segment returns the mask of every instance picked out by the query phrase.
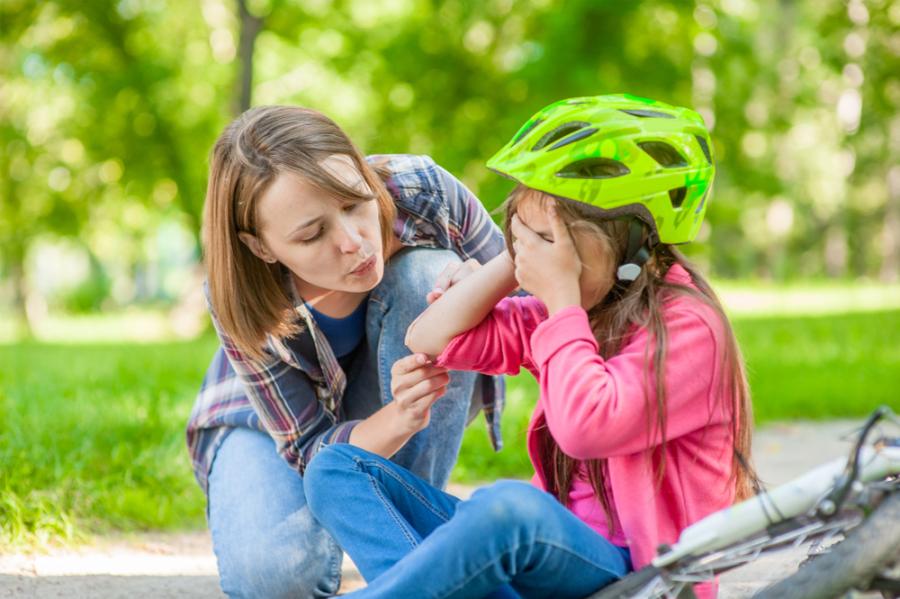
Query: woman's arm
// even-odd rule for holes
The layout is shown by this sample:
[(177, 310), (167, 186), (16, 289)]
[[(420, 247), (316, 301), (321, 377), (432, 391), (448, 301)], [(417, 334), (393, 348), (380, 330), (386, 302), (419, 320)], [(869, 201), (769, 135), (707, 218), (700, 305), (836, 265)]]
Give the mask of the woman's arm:
[(391, 371), (391, 392), (394, 400), (355, 426), (349, 437), (350, 443), (387, 458), (391, 457), (404, 446), (411, 436), (428, 426), (430, 419), (430, 410), (433, 404), (444, 395), (450, 379), (447, 369), (435, 365), (428, 361), (424, 354), (416, 353), (397, 360), (393, 365)]
[(415, 353), (423, 353), (433, 357), (439, 355), (453, 338), (479, 324), (497, 303), (515, 289), (518, 285), (514, 275), (514, 265), (507, 252), (504, 251), (489, 262), (449, 288), (416, 319), (408, 328), (405, 340), (407, 347)]

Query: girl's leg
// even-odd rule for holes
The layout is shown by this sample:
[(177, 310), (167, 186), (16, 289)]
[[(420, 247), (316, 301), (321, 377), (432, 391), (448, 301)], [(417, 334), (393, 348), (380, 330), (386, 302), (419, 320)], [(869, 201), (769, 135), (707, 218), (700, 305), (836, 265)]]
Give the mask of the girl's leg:
[(313, 517), (307, 505), (303, 479), (277, 454), (273, 440), (264, 432), (238, 428), (229, 433), (218, 450), (209, 477), (209, 507), (208, 518), (223, 591), (231, 598), (331, 597), (339, 589), (342, 553), (333, 539)]
[[(310, 508), (318, 521), (332, 534), (351, 557), (367, 581), (374, 580), (411, 552), (431, 533), (450, 519), (459, 503), (458, 499), (428, 484), (400, 466), (375, 454), (349, 444), (336, 444), (324, 448), (312, 459), (305, 472)], [(519, 599), (519, 595), (507, 586), (501, 586), (483, 599)]]
[(502, 481), (475, 493), (470, 500), (459, 503), (451, 520), (433, 531), (418, 547), (354, 595), (362, 599), (419, 597), (433, 599), (481, 598), (505, 584), (509, 584), (524, 598), (581, 598), (623, 576), (630, 568), (627, 551), (617, 548), (581, 521), (548, 494), (524, 482)]
[(349, 444), (335, 444), (322, 449), (307, 466), (304, 478), (307, 485), (309, 506), (316, 519), (327, 529), (350, 556), (366, 580), (373, 580), (421, 543), (422, 539), (450, 519), (455, 510), (458, 499), (430, 485), (403, 468), (375, 454)]
[[(426, 298), (439, 274), (448, 263), (461, 260), (453, 251), (421, 248), (406, 248), (394, 255), (387, 264), (382, 282), (371, 292), (367, 309), (366, 346), (360, 349), (361, 354), (355, 360), (344, 401), (348, 418), (364, 418), (392, 401), (390, 372), (394, 362), (410, 353), (404, 344), (405, 333), (410, 323), (427, 307)], [(457, 457), (475, 388), (477, 373), (454, 371), (445, 395), (433, 405), (429, 427), (413, 436), (392, 460), (438, 488), (444, 488)]]

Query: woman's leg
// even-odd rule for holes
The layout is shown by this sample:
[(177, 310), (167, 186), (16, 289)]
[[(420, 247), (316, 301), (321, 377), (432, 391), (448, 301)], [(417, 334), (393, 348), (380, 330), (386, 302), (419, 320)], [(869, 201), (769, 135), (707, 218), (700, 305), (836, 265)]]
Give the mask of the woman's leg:
[(223, 591), (231, 598), (331, 597), (339, 589), (342, 554), (333, 539), (314, 519), (306, 503), (303, 480), (276, 452), (274, 442), (265, 432), (237, 428), (227, 436), (218, 450), (209, 476), (209, 523)]
[[(347, 418), (364, 418), (392, 400), (390, 370), (395, 361), (410, 354), (404, 343), (405, 333), (410, 323), (427, 307), (426, 296), (433, 286), (439, 274), (448, 263), (461, 261), (453, 251), (421, 248), (406, 248), (394, 255), (386, 266), (383, 279), (371, 293), (367, 310), (366, 343), (349, 379), (344, 401)], [(454, 371), (444, 396), (433, 405), (429, 427), (413, 436), (392, 460), (438, 488), (444, 488), (457, 457), (472, 400), (477, 373)]]
[(507, 584), (525, 598), (581, 598), (623, 576), (630, 568), (627, 551), (617, 548), (581, 521), (548, 494), (524, 482), (502, 481), (476, 492), (470, 500), (459, 503), (450, 521), (436, 528), (412, 551), (354, 595), (360, 598), (397, 598), (416, 597), (435, 599), (481, 598)]

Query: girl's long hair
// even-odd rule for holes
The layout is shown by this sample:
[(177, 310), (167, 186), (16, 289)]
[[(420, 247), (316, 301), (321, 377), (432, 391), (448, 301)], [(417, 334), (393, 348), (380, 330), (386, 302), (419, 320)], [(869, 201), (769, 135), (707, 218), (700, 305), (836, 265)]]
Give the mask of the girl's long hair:
[[(733, 437), (732, 477), (736, 502), (749, 497), (756, 485), (756, 475), (750, 462), (752, 418), (750, 394), (742, 358), (735, 336), (718, 298), (704, 277), (672, 246), (661, 244), (655, 247), (637, 279), (625, 288), (616, 287), (587, 313), (602, 358), (608, 359), (617, 354), (633, 331), (639, 327), (646, 329), (652, 342), (645, 352), (647, 378), (644, 383), (647, 391), (652, 377), (655, 390), (655, 405), (651, 404), (651, 394), (645, 391), (648, 433), (655, 443), (652, 460), (656, 465), (656, 480), (659, 485), (665, 470), (666, 426), (667, 417), (664, 372), (668, 341), (662, 305), (677, 296), (689, 296), (710, 307), (721, 321), (724, 332), (722, 395), (729, 403), (718, 408), (730, 411)], [(505, 230), (508, 252), (514, 256), (511, 220), (522, 201), (554, 202), (561, 218), (569, 228), (586, 230), (606, 247), (615, 266), (624, 261), (629, 235), (629, 221), (624, 219), (611, 219), (586, 204), (554, 196), (519, 185), (506, 200)], [(563, 453), (547, 429), (539, 430), (540, 462), (550, 493), (566, 506), (579, 461)], [(607, 467), (605, 459), (586, 461), (585, 466), (589, 481), (604, 510), (612, 533), (613, 518), (605, 483)], [(696, 288), (667, 281), (664, 277), (674, 264), (679, 264), (689, 273)]]
[[(328, 195), (355, 202), (374, 200), (378, 203), (384, 256), (391, 241), (395, 205), (383, 181), (391, 175), (383, 165), (373, 169), (344, 132), (328, 117), (314, 110), (292, 106), (262, 106), (248, 110), (227, 126), (214, 145), (210, 157), (209, 178), (203, 216), (203, 246), (211, 306), (223, 332), (248, 356), (261, 358), (266, 335), (285, 337), (300, 331), (291, 300), (282, 283), (284, 268), (280, 263), (268, 264), (254, 255), (238, 236), (241, 231), (259, 236), (257, 210), (258, 201), (280, 173), (295, 173)], [(321, 166), (322, 161), (334, 154), (348, 156), (366, 181), (368, 192), (363, 192), (347, 185)]]

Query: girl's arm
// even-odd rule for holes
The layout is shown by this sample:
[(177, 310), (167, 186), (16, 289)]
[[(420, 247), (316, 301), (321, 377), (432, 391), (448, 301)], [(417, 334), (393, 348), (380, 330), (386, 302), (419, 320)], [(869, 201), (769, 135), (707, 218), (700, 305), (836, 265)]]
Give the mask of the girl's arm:
[(424, 353), (433, 357), (439, 355), (447, 346), (453, 338), (479, 324), (491, 311), (494, 306), (518, 286), (514, 274), (514, 265), (507, 252), (504, 251), (489, 262), (448, 289), (417, 318), (408, 328), (405, 341), (408, 348), (415, 353)]
[[(577, 459), (600, 459), (616, 455), (628, 455), (659, 445), (661, 441), (655, 429), (657, 416), (656, 407), (655, 378), (647, 368), (648, 356), (652, 361), (652, 348), (648, 354), (647, 346), (653, 343), (645, 329), (637, 331), (617, 355), (606, 360), (600, 356), (585, 311), (577, 307), (569, 307), (542, 323), (531, 337), (532, 354), (540, 373), (541, 396), (549, 431), (565, 454)], [(665, 437), (672, 439), (730, 419), (730, 404), (721, 387), (721, 326), (712, 310), (683, 300), (678, 307), (669, 307), (665, 313), (668, 340), (664, 367), (666, 399)]]

